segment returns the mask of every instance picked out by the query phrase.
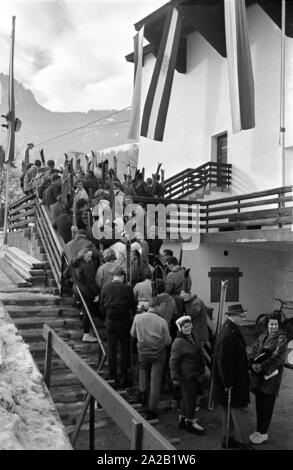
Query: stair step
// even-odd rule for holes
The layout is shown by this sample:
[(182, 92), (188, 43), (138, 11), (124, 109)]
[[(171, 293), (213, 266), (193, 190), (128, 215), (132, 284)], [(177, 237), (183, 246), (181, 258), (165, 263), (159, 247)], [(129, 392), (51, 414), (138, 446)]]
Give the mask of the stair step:
[(47, 305), (39, 306), (31, 305), (27, 306), (15, 305), (6, 305), (6, 308), (12, 318), (17, 317), (17, 318), (33, 316), (39, 316), (54, 317), (59, 318), (74, 317), (79, 318), (80, 310), (74, 307), (67, 307), (63, 308), (62, 306), (55, 306)]
[(6, 252), (5, 257), (6, 262), (9, 264), (9, 265), (15, 272), (26, 280), (30, 282), (31, 281), (31, 277), (29, 271), (29, 269), (25, 267), (22, 263), (12, 257), (12, 259)]
[(72, 306), (73, 302), (72, 297), (62, 297), (50, 294), (33, 294), (24, 292), (26, 293), (17, 293), (17, 295), (13, 294), (6, 293), (0, 294), (0, 300), (6, 305), (21, 305), (25, 306), (30, 305), (41, 305), (39, 306), (48, 305), (68, 305)]
[(15, 271), (6, 261), (5, 259), (1, 259), (1, 268), (2, 270), (6, 275), (16, 286), (21, 287), (29, 287), (33, 284), (32, 283), (25, 279), (17, 273)]
[(74, 328), (74, 327), (78, 328), (82, 328), (82, 323), (79, 318), (64, 318), (44, 317), (40, 318), (36, 317), (32, 317), (26, 318), (22, 317), (18, 318), (14, 318), (14, 322), (17, 328), (21, 329), (42, 328), (44, 324), (47, 324), (53, 328)]
[(37, 259), (33, 257), (25, 252), (15, 247), (8, 247), (6, 252), (5, 255), (19, 262), (21, 262), (21, 264), (30, 268), (42, 269), (43, 267), (43, 263), (42, 263)]

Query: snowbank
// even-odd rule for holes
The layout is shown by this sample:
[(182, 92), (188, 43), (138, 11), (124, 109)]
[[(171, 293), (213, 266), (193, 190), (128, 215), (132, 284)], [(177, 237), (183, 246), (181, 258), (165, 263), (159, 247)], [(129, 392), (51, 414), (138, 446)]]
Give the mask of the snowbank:
[(29, 351), (28, 347), (23, 341), (14, 324), (9, 322), (9, 316), (0, 301), (0, 450), (28, 450), (68, 450), (72, 449), (64, 428), (57, 414), (52, 400)]

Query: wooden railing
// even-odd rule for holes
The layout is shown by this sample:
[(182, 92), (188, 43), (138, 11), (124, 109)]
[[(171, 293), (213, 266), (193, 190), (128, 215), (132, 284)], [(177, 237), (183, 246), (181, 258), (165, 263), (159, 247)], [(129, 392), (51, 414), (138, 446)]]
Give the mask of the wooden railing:
[(35, 211), (35, 195), (28, 195), (30, 196), (25, 196), (11, 204), (10, 204), (9, 208), (8, 221), (8, 228), (10, 231), (15, 230), (26, 228), (30, 223), (34, 223)]
[(43, 332), (43, 336), (47, 342), (45, 366), (44, 379), (47, 386), (50, 387), (52, 350), (54, 350), (84, 386), (87, 391), (89, 396), (90, 416), (90, 450), (94, 450), (95, 434), (94, 436), (95, 424), (95, 400), (120, 428), (130, 441), (130, 450), (176, 450), (173, 446), (160, 434), (130, 405), (96, 372), (79, 356), (48, 326), (44, 325)]
[(268, 227), (272, 227), (281, 228), (285, 225), (292, 224), (293, 220), (293, 207), (292, 186), (288, 186), (274, 189), (226, 198), (211, 201), (201, 202), (201, 222), (200, 226), (202, 231), (207, 232), (211, 230), (216, 231), (242, 230), (255, 228)]
[(36, 211), (36, 216), (35, 221), (37, 230), (39, 235), (49, 263), (56, 283), (60, 294), (62, 293), (62, 284), (61, 280), (62, 274), (62, 248), (60, 244), (59, 240), (53, 228), (48, 214), (44, 206), (40, 202), (38, 198), (35, 199)]
[(166, 180), (165, 183), (165, 195), (167, 198), (184, 197), (201, 189), (204, 190), (209, 189), (213, 186), (221, 188), (229, 188), (231, 184), (232, 166), (231, 164), (223, 164), (215, 162), (208, 162), (194, 169), (189, 168)]

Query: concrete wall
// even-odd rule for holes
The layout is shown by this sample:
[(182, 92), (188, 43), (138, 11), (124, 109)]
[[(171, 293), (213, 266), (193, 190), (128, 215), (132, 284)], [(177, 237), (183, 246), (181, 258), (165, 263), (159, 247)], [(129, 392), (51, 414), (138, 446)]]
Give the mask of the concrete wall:
[[(212, 137), (228, 130), (228, 162), (233, 164), (233, 181), (232, 192), (236, 194), (268, 189), (281, 186), (281, 163), (279, 139), (280, 91), (280, 31), (259, 5), (255, 4), (248, 8), (249, 30), (255, 87), (256, 128), (236, 134), (232, 134), (227, 69), (226, 62), (198, 32), (188, 35), (187, 74), (175, 73), (163, 143), (157, 142), (141, 137), (139, 155), (139, 166), (145, 166), (147, 176), (155, 169), (158, 162), (162, 162), (168, 177), (188, 167), (195, 167), (214, 158), (214, 151), (212, 147)], [(286, 88), (287, 148), (292, 147), (293, 140), (293, 40), (287, 37), (286, 42), (287, 51)], [(142, 101), (144, 103), (154, 64), (154, 57), (150, 55), (145, 59)], [(290, 150), (287, 156), (287, 184), (293, 184), (293, 165)]]
[[(292, 299), (293, 285), (293, 253), (246, 247), (239, 247), (228, 245), (208, 245), (201, 244), (198, 250), (191, 252), (185, 251), (183, 255), (183, 265), (187, 267), (191, 267), (192, 287), (192, 292), (196, 293), (209, 305), (215, 308), (214, 315), (216, 316), (218, 308), (218, 303), (210, 303), (210, 280), (208, 273), (211, 267), (238, 267), (243, 276), (239, 278), (239, 301), (244, 307), (248, 309), (247, 319), (255, 320), (260, 313), (265, 313), (274, 309), (277, 305), (274, 301), (274, 297), (280, 297), (288, 300)], [(223, 255), (226, 249), (228, 252), (228, 256)]]

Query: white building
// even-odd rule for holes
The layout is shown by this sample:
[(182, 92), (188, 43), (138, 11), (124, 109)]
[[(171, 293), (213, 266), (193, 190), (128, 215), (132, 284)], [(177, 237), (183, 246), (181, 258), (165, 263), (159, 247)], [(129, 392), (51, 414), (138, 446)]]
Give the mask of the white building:
[[(281, 2), (273, 2), (266, 0), (246, 1), (255, 90), (255, 128), (235, 134), (232, 131), (227, 64), (225, 53), (225, 39), (223, 2), (217, 1), (208, 6), (197, 0), (190, 1), (176, 0), (179, 9), (187, 3), (198, 8), (192, 18), (186, 14), (183, 20), (182, 34), (177, 63), (174, 76), (163, 142), (158, 142), (142, 137), (139, 144), (139, 167), (145, 167), (147, 175), (153, 172), (159, 162), (163, 162), (167, 178), (188, 168), (195, 168), (207, 162), (226, 162), (232, 165), (232, 183), (230, 187), (230, 194), (212, 191), (203, 201), (273, 189), (283, 186), (280, 135), (281, 39), (280, 21), (281, 15)], [(273, 218), (269, 224), (255, 223), (212, 229), (212, 233), (202, 233), (202, 242), (198, 250), (184, 251), (183, 264), (192, 268), (193, 290), (209, 304), (217, 308), (214, 278), (223, 279), (228, 275), (223, 271), (217, 274), (216, 268), (235, 268), (231, 281), (235, 289), (232, 302), (241, 303), (249, 310), (247, 318), (254, 319), (258, 314), (273, 310), (275, 296), (293, 300), (293, 262), (291, 226), (292, 216), (291, 203), (287, 201), (287, 219), (280, 225)], [(286, 74), (286, 132), (285, 153), (286, 185), (293, 185), (293, 50), (292, 5), (287, 1)], [(153, 52), (157, 50), (169, 3), (134, 25), (138, 29), (145, 24), (145, 36), (151, 44), (145, 48), (143, 74), (142, 110), (156, 60)], [(255, 211), (273, 207), (260, 205)], [(133, 61), (133, 54), (126, 57), (128, 61)], [(230, 224), (233, 217), (226, 220)], [(260, 218), (268, 216), (261, 213)], [(241, 274), (238, 278), (237, 268)]]

